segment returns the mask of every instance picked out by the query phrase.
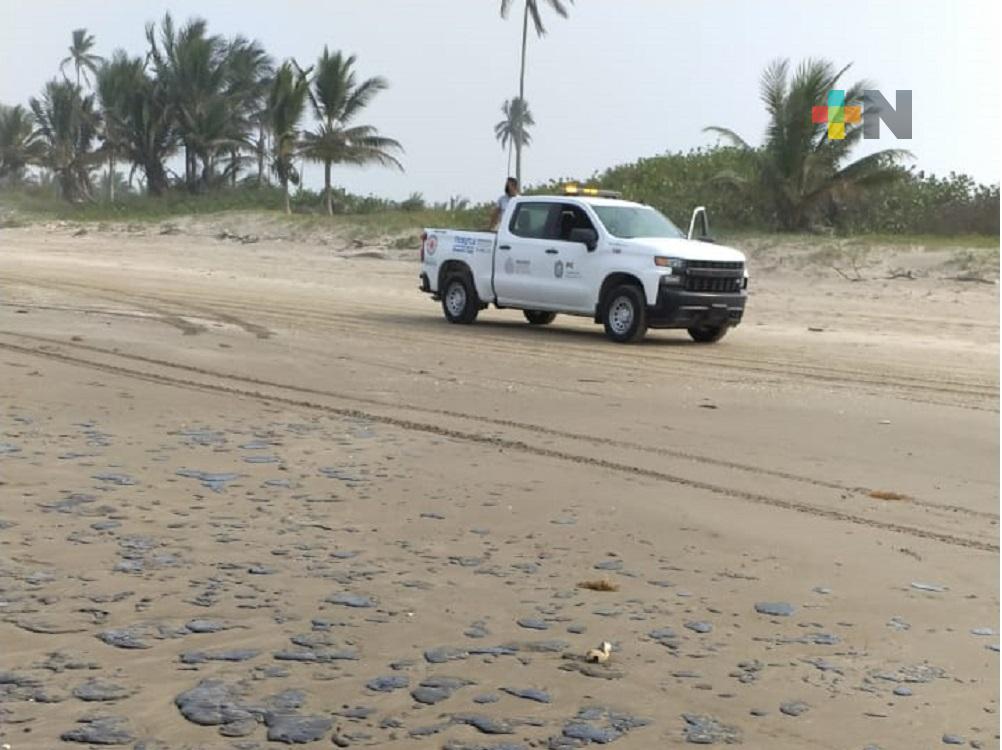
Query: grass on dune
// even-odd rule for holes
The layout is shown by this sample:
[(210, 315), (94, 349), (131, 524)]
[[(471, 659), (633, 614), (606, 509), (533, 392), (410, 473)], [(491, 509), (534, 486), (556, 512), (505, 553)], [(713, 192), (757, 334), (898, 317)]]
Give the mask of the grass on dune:
[(127, 195), (114, 203), (100, 202), (72, 205), (57, 198), (45, 195), (7, 191), (0, 193), (0, 228), (22, 226), (45, 221), (155, 223), (183, 217), (196, 217), (251, 212), (267, 218), (273, 223), (288, 225), (290, 229), (311, 230), (349, 230), (352, 235), (362, 237), (418, 231), (425, 227), (434, 227), (478, 230), (485, 229), (489, 218), (488, 210), (481, 208), (455, 210), (425, 208), (414, 210), (391, 209), (367, 211), (363, 213), (338, 213), (330, 217), (315, 205), (294, 205), (294, 213), (285, 215), (280, 191), (268, 188), (260, 190), (224, 190), (202, 195), (173, 191), (159, 197)]
[[(445, 209), (428, 207), (411, 210), (392, 208), (327, 216), (315, 201), (294, 201), (294, 214), (286, 215), (281, 207), (283, 203), (281, 193), (277, 188), (266, 187), (259, 189), (242, 188), (219, 190), (206, 194), (192, 194), (185, 191), (171, 191), (160, 197), (125, 195), (113, 204), (105, 201), (76, 205), (69, 204), (53, 196), (39, 192), (0, 191), (0, 228), (21, 226), (44, 221), (61, 220), (77, 222), (161, 222), (182, 217), (220, 215), (243, 212), (254, 212), (276, 224), (286, 224), (292, 229), (311, 231), (342, 231), (360, 239), (419, 232), (425, 227), (485, 230), (490, 210), (482, 206), (452, 211)], [(720, 241), (740, 247), (742, 240), (796, 241), (874, 246), (912, 246), (932, 250), (948, 248), (999, 249), (999, 236), (968, 234), (948, 236), (927, 234), (862, 234), (849, 236), (779, 233), (750, 230), (730, 230), (718, 225), (713, 231)]]

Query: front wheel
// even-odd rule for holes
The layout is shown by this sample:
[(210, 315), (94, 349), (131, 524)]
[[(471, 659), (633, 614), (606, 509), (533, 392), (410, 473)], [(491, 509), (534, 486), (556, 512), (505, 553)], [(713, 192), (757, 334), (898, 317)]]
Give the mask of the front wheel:
[(538, 326), (541, 325), (546, 325), (552, 322), (556, 316), (556, 312), (533, 310), (524, 310), (523, 312), (524, 316), (530, 325)]
[(642, 291), (636, 285), (624, 284), (613, 289), (608, 293), (603, 310), (603, 321), (606, 335), (612, 340), (618, 343), (632, 343), (640, 341), (647, 331), (646, 312), (646, 304)]
[(688, 333), (695, 342), (702, 343), (714, 343), (720, 341), (726, 334), (728, 330), (728, 326), (702, 326), (700, 327), (693, 327), (688, 329)]
[(479, 300), (468, 276), (462, 275), (455, 275), (447, 278), (444, 283), (441, 297), (444, 316), (450, 323), (461, 324), (469, 324), (475, 321), (480, 308)]

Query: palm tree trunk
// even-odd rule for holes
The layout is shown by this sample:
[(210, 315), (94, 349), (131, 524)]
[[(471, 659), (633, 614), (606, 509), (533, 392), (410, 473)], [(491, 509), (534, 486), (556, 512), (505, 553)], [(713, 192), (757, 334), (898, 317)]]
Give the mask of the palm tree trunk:
[(77, 190), (84, 200), (95, 202), (95, 197), (93, 193), (93, 187), (90, 181), (87, 171), (81, 168), (75, 168), (74, 172), (77, 185)]
[(291, 214), (291, 209), (290, 198), (287, 179), (283, 179), (282, 184), (284, 196), (285, 212), (287, 214)]
[(109, 156), (109, 181), (108, 186), (109, 202), (114, 204), (115, 198), (115, 162), (114, 155), (112, 152)]
[(146, 190), (149, 195), (160, 196), (166, 190), (167, 184), (167, 179), (165, 171), (162, 164), (158, 161), (154, 159), (148, 159), (144, 164), (143, 168), (146, 175)]
[(73, 203), (75, 198), (75, 192), (73, 180), (67, 168), (56, 169), (58, 183), (61, 196), (66, 202)]
[(522, 185), (521, 168), (522, 161), (521, 156), (522, 149), (521, 144), (515, 141), (515, 163), (516, 161), (515, 174), (516, 180), (520, 190)]
[(526, 0), (524, 12), (522, 36), (521, 65), (519, 87), (519, 98), (524, 101), (524, 89), (526, 58), (527, 44), (527, 35), (529, 16), (529, 5), (528, 0)]
[(324, 168), (325, 192), (325, 204), (328, 215), (333, 216), (331, 183), (331, 161), (324, 161)]
[(257, 174), (257, 186), (261, 187), (263, 183), (265, 148), (265, 137), (264, 128), (263, 124), (259, 126), (259, 137), (257, 143), (258, 171)]

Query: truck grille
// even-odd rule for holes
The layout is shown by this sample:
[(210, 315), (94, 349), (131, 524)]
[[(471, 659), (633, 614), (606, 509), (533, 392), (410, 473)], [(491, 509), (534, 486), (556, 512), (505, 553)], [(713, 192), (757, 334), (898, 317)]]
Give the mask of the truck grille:
[(740, 291), (743, 285), (743, 272), (744, 264), (739, 261), (735, 262), (723, 261), (689, 261), (686, 268), (685, 289), (692, 292), (733, 293)]
[(742, 287), (743, 277), (718, 277), (702, 276), (687, 274), (685, 281), (685, 291), (700, 292), (731, 293), (740, 291)]
[(710, 269), (722, 269), (743, 271), (744, 262), (738, 261), (703, 261), (687, 261), (687, 268), (691, 270)]

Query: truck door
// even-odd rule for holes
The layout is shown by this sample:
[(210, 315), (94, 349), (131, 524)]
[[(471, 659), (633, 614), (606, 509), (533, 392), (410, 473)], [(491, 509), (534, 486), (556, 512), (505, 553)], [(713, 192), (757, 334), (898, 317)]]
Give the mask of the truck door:
[(557, 203), (554, 208), (548, 232), (550, 239), (547, 248), (548, 266), (540, 285), (546, 299), (550, 300), (562, 310), (593, 313), (595, 301), (593, 297), (596, 286), (592, 278), (597, 262), (595, 258), (597, 250), (589, 250), (585, 243), (571, 240), (571, 233), (576, 229), (596, 230), (593, 223), (583, 208), (573, 203)]
[(547, 236), (550, 226), (551, 214), (555, 204), (551, 202), (520, 200), (507, 218), (507, 224), (499, 231), (494, 270), (494, 287), (499, 305), (527, 307), (531, 309), (552, 309), (560, 306), (545, 303), (545, 290), (540, 287), (552, 271), (555, 252), (548, 252), (555, 244)]

